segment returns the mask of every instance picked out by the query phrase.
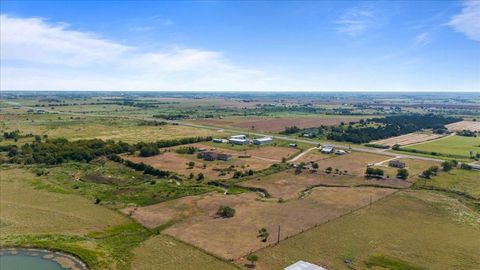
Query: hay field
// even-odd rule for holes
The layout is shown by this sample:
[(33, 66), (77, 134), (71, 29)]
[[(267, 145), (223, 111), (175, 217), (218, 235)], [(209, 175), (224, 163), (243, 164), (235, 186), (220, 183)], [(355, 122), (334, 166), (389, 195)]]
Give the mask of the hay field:
[(423, 143), (405, 147), (407, 149), (413, 149), (430, 152), (435, 152), (441, 154), (462, 156), (468, 158), (470, 155), (470, 151), (473, 151), (473, 153), (480, 153), (480, 137), (449, 136), (434, 141)]
[(410, 133), (408, 134), (402, 135), (372, 142), (374, 144), (389, 146), (391, 147), (397, 144), (401, 146), (419, 143), (432, 140), (437, 139), (444, 136), (445, 135), (436, 134), (414, 133)]
[[(305, 230), (338, 217), (360, 207), (367, 205), (371, 198), (375, 201), (395, 192), (391, 189), (369, 188), (315, 188), (304, 198), (281, 203), (276, 201), (259, 201), (254, 193), (246, 193), (230, 196), (214, 193), (204, 195), (187, 197), (168, 202), (150, 206), (125, 210), (130, 212), (132, 217), (147, 226), (154, 227), (173, 220), (179, 221), (163, 232), (226, 259), (236, 259), (260, 248), (276, 242), (278, 230), (278, 225), (281, 225), (280, 239), (300, 233)], [(214, 217), (219, 205), (229, 205), (237, 211), (234, 217), (225, 219)], [(257, 238), (257, 231), (265, 226), (272, 235), (265, 244)]]
[(169, 236), (160, 234), (153, 237), (147, 240), (139, 247), (134, 250), (134, 257), (132, 263), (132, 269), (139, 270), (168, 269), (197, 270), (197, 269), (210, 270), (218, 270), (216, 269), (228, 270), (239, 269), (235, 265), (225, 262), (194, 247), (179, 241)]
[(47, 233), (64, 234), (74, 234), (78, 235), (90, 232), (103, 230), (109, 227), (115, 226), (129, 222), (129, 219), (116, 212), (95, 204), (91, 201), (76, 195), (57, 193), (34, 189), (30, 184), (35, 179), (35, 175), (23, 169), (13, 169), (3, 168), (0, 172), (0, 231), (2, 235), (21, 234), (43, 234)]
[(480, 122), (476, 121), (462, 121), (454, 123), (453, 123), (446, 125), (447, 129), (451, 131), (456, 131), (467, 130), (480, 132)]
[(296, 126), (300, 128), (309, 128), (318, 127), (322, 125), (332, 126), (341, 124), (342, 123), (356, 122), (365, 117), (361, 116), (342, 116), (321, 115), (313, 117), (284, 117), (278, 118), (266, 117), (262, 118), (258, 117), (246, 117), (242, 118), (238, 117), (234, 117), (221, 119), (202, 119), (194, 121), (195, 123), (219, 126), (226, 126), (247, 129), (252, 129), (253, 126), (255, 130), (269, 132), (278, 132), (282, 131), (287, 127)]
[(441, 194), (425, 191), (402, 191), (374, 204), (371, 209), (365, 208), (322, 225), (297, 236), (288, 239), (273, 247), (267, 248), (255, 253), (260, 257), (256, 269), (260, 270), (273, 269), (281, 269), (299, 260), (305, 260), (316, 264), (325, 266), (329, 269), (349, 269), (344, 263), (344, 259), (352, 259), (354, 269), (366, 269), (364, 261), (373, 254), (381, 254), (397, 258), (427, 269), (448, 270), (452, 269), (465, 270), (476, 269), (480, 260), (480, 253), (476, 252), (480, 249), (480, 218), (479, 214), (470, 210), (456, 200)]

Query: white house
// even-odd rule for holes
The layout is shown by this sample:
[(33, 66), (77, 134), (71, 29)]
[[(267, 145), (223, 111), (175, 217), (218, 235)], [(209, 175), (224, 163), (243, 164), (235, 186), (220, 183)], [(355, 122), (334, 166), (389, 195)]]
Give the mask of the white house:
[(260, 145), (269, 144), (273, 142), (273, 139), (270, 137), (262, 137), (264, 138), (253, 139), (253, 144)]
[(326, 268), (310, 263), (303, 261), (299, 261), (283, 269), (286, 270), (327, 270)]
[(334, 148), (331, 146), (324, 146), (323, 148), (322, 146), (321, 153), (329, 154), (334, 152)]

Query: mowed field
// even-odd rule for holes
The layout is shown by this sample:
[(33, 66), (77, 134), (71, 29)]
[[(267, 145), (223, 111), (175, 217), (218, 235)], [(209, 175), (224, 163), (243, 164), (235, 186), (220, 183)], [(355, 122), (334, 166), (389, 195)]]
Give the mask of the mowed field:
[(445, 135), (436, 134), (414, 133), (409, 133), (411, 134), (407, 134), (376, 141), (375, 141), (371, 143), (376, 144), (388, 146), (401, 145), (401, 146), (419, 143), (432, 140), (437, 139), (444, 136)]
[[(370, 200), (375, 201), (394, 192), (394, 189), (337, 187), (329, 188), (314, 188), (308, 195), (300, 199), (283, 202), (275, 200), (259, 200), (255, 193), (244, 193), (237, 195), (226, 195), (215, 193), (187, 197), (159, 204), (138, 208), (128, 208), (123, 210), (141, 223), (148, 227), (155, 227), (170, 222), (177, 222), (163, 232), (226, 259), (237, 259), (247, 254), (277, 241), (278, 226), (281, 225), (280, 239), (284, 239), (369, 204)], [(229, 205), (237, 211), (234, 217), (225, 219), (216, 217), (215, 214), (220, 205)], [(264, 227), (272, 234), (264, 244), (257, 236), (258, 230)]]
[(447, 137), (443, 138), (430, 142), (423, 143), (408, 147), (404, 147), (407, 149), (412, 149), (430, 152), (434, 152), (448, 155), (448, 154), (466, 157), (466, 158), (470, 157), (470, 150), (474, 153), (480, 153), (480, 137), (451, 136)]
[[(477, 269), (480, 261), (480, 253), (471, 251), (480, 250), (480, 217), (478, 213), (471, 210), (456, 200), (441, 194), (427, 191), (402, 191), (376, 203), (370, 208), (364, 208), (358, 211), (347, 215), (288, 239), (275, 246), (266, 248), (255, 253), (260, 257), (256, 269), (262, 270), (273, 269), (281, 269), (299, 260), (303, 260), (327, 267), (327, 269), (352, 269), (345, 265), (344, 259), (352, 260), (354, 269), (367, 269), (364, 262), (373, 254), (392, 257), (426, 269), (449, 270), (453, 269), (464, 270)], [(413, 269), (411, 268), (391, 268), (395, 269)], [(371, 269), (386, 269), (381, 267)]]
[(195, 123), (212, 125), (217, 126), (224, 126), (248, 129), (252, 129), (253, 126), (255, 130), (270, 132), (277, 132), (282, 131), (287, 127), (296, 126), (300, 128), (307, 128), (318, 127), (322, 125), (332, 126), (341, 124), (342, 123), (356, 122), (365, 117), (359, 116), (341, 116), (321, 115), (317, 117), (293, 117), (271, 118), (266, 118), (252, 117), (244, 118), (236, 117), (220, 119), (202, 119), (194, 121)]
[[(209, 179), (227, 179), (233, 177), (233, 171), (227, 170), (230, 168), (240, 171), (253, 170), (255, 171), (265, 169), (275, 163), (281, 162), (282, 157), (287, 157), (297, 152), (297, 150), (291, 148), (267, 146), (241, 151), (210, 147), (211, 146), (200, 144), (192, 144), (188, 146), (206, 149), (223, 153), (227, 153), (232, 155), (232, 159), (227, 161), (216, 160), (214, 161), (207, 161), (197, 158), (197, 155), (179, 154), (174, 151), (177, 148), (169, 148), (169, 151), (151, 157), (123, 156), (127, 159), (137, 163), (142, 162), (157, 168), (175, 172), (187, 176), (191, 173), (197, 174), (202, 173)], [(188, 163), (192, 161), (196, 164), (190, 169)], [(240, 155), (251, 155), (247, 158), (239, 158)], [(221, 176), (220, 172), (224, 170), (226, 174)]]
[[(405, 158), (398, 158), (399, 161), (404, 162), (406, 166), (405, 169), (407, 169), (409, 173), (408, 181), (413, 181), (424, 171), (430, 167), (435, 165), (440, 167), (440, 162), (435, 162), (435, 161), (415, 159)], [(395, 178), (399, 168), (390, 167), (388, 164), (388, 160), (379, 164), (375, 164), (374, 168), (375, 167), (384, 170), (386, 176), (388, 176), (391, 178)]]
[(232, 264), (218, 259), (199, 250), (199, 249), (187, 244), (181, 242), (167, 235), (160, 234), (147, 240), (140, 246), (134, 250), (134, 256), (131, 268), (137, 270), (171, 269), (192, 270), (202, 269), (203, 270), (229, 270), (240, 269)]
[(0, 171), (0, 231), (2, 236), (17, 234), (45, 234), (49, 233), (62, 234), (74, 234), (78, 235), (90, 232), (103, 230), (107, 228), (130, 222), (129, 219), (118, 213), (103, 207), (77, 195), (65, 194), (50, 192), (33, 188), (31, 182), (35, 179), (35, 175), (23, 169), (10, 169), (2, 167)]
[(446, 125), (447, 129), (451, 131), (458, 131), (465, 130), (476, 131), (480, 131), (480, 122), (476, 121), (461, 121), (459, 122), (458, 122)]

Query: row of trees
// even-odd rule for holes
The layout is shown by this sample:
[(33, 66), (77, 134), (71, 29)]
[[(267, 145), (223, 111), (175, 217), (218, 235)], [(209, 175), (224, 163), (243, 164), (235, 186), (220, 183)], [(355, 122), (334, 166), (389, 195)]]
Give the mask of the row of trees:
[(108, 156), (109, 159), (116, 162), (122, 163), (127, 166), (137, 171), (143, 171), (144, 174), (152, 175), (157, 177), (160, 178), (166, 178), (171, 176), (172, 174), (171, 172), (158, 169), (155, 168), (142, 162), (138, 163), (133, 162), (129, 160), (126, 160), (117, 155), (113, 154)]

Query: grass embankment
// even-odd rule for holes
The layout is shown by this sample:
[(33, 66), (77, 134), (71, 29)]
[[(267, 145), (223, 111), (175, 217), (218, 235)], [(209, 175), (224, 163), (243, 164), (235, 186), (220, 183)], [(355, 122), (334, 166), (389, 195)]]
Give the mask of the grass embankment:
[(349, 269), (344, 263), (345, 259), (352, 260), (354, 269), (363, 269), (369, 261), (372, 265), (385, 267), (386, 265), (370, 258), (375, 254), (394, 258), (395, 266), (398, 262), (419, 268), (424, 267), (431, 269), (476, 269), (480, 260), (480, 254), (472, 251), (480, 249), (478, 238), (480, 234), (480, 218), (478, 214), (470, 210), (453, 198), (437, 193), (429, 191), (402, 191), (374, 204), (371, 209), (365, 208), (286, 240), (271, 248), (267, 248), (257, 252), (260, 258), (256, 269), (280, 269), (299, 260), (306, 260), (320, 265), (324, 265), (329, 269)]

